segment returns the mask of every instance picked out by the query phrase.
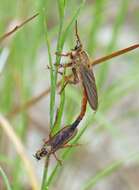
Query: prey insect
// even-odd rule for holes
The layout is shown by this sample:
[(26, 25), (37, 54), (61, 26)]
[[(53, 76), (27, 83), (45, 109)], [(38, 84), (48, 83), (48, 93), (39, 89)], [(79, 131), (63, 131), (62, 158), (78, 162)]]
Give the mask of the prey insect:
[(72, 51), (65, 53), (60, 53), (56, 52), (57, 55), (62, 56), (69, 56), (71, 61), (70, 62), (66, 64), (63, 64), (55, 65), (59, 68), (57, 69), (62, 68), (71, 67), (72, 69), (73, 77), (71, 80), (71, 74), (68, 78), (68, 76), (65, 77), (65, 82), (64, 86), (61, 90), (62, 92), (63, 88), (65, 88), (68, 83), (73, 84), (77, 84), (75, 83), (81, 82), (84, 87), (86, 91), (87, 97), (87, 99), (92, 109), (96, 111), (98, 107), (98, 98), (97, 91), (94, 74), (93, 75), (92, 65), (95, 65), (103, 62), (113, 58), (120, 55), (124, 54), (137, 48), (139, 48), (139, 44), (136, 44), (127, 48), (114, 52), (109, 55), (99, 58), (93, 61), (94, 60), (89, 59), (89, 58), (86, 52), (84, 51), (83, 46), (80, 39), (77, 28), (77, 22), (76, 20), (75, 30), (76, 38), (77, 38), (75, 47)]
[(83, 118), (85, 114), (86, 110), (87, 101), (86, 90), (84, 89), (82, 101), (82, 104), (80, 113), (74, 122), (70, 125), (66, 126), (59, 131), (53, 136), (52, 136), (50, 132), (49, 139), (45, 141), (41, 149), (37, 151), (35, 155), (34, 155), (37, 160), (39, 160), (46, 156), (50, 157), (50, 155), (54, 155), (55, 159), (61, 164), (62, 164), (61, 160), (57, 157), (56, 152), (58, 150), (63, 148), (74, 147), (80, 145), (78, 144), (68, 144), (69, 141), (74, 138), (77, 133), (77, 127)]

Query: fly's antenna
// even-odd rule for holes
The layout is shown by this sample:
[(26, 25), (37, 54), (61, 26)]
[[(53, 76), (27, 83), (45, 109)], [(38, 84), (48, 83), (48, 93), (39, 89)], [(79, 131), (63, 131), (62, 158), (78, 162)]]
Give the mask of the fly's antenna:
[(78, 32), (77, 20), (76, 19), (75, 26), (75, 34), (77, 38), (77, 46), (82, 47), (82, 45)]

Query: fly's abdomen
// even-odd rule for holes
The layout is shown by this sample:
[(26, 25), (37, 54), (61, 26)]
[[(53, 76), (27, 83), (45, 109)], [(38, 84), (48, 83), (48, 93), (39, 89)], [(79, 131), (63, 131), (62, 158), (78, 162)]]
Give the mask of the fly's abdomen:
[(63, 131), (62, 129), (59, 134), (55, 135), (51, 142), (51, 146), (53, 150), (55, 150), (59, 148), (63, 145), (67, 143), (70, 139), (72, 139), (75, 134), (76, 134), (77, 130), (75, 130), (71, 129), (71, 126), (69, 126), (64, 128), (63, 127)]

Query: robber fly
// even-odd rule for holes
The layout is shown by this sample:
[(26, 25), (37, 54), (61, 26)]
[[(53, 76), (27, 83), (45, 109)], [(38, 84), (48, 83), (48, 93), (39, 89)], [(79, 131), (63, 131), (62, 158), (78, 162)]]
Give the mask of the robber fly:
[(88, 56), (86, 52), (84, 51), (83, 46), (80, 39), (77, 28), (77, 22), (76, 20), (75, 31), (75, 32), (77, 39), (75, 48), (70, 52), (66, 53), (60, 53), (56, 52), (57, 55), (62, 56), (69, 56), (71, 61), (70, 62), (66, 64), (62, 64), (56, 65), (58, 68), (58, 69), (63, 67), (64, 68), (68, 67), (72, 67), (73, 77), (74, 77), (72, 81), (71, 79), (71, 75), (66, 77), (65, 78), (65, 82), (64, 87), (60, 90), (62, 91), (68, 83), (75, 84), (81, 81), (82, 84), (86, 91), (87, 97), (87, 99), (92, 109), (96, 111), (98, 107), (98, 98), (96, 84), (95, 79), (92, 68), (91, 69), (92, 65), (95, 65), (103, 62), (113, 58), (114, 57), (118, 56), (135, 49), (138, 48), (139, 48), (139, 44), (136, 44), (132, 46), (126, 48), (112, 53), (111, 54), (97, 59), (92, 61)]
[(37, 151), (35, 155), (34, 155), (37, 160), (39, 160), (46, 156), (48, 156), (48, 158), (51, 154), (54, 155), (55, 159), (61, 164), (62, 163), (60, 159), (59, 160), (56, 154), (56, 151), (62, 148), (73, 147), (80, 145), (78, 144), (68, 144), (69, 141), (74, 138), (77, 133), (77, 127), (83, 118), (85, 114), (86, 110), (87, 100), (86, 91), (84, 88), (84, 93), (82, 100), (81, 110), (80, 113), (74, 122), (70, 125), (66, 126), (59, 131), (53, 136), (52, 136), (50, 132), (49, 139), (45, 141), (41, 149)]
[(96, 111), (98, 106), (98, 98), (96, 84), (95, 79), (88, 55), (87, 54), (83, 49), (83, 46), (79, 37), (77, 27), (77, 20), (76, 22), (75, 31), (77, 39), (75, 48), (70, 52), (64, 54), (64, 53), (59, 54), (61, 53), (56, 52), (57, 55), (62, 56), (69, 56), (71, 60), (71, 62), (64, 65), (61, 64), (57, 66), (60, 68), (61, 67), (72, 67), (73, 76), (74, 76), (73, 80), (69, 79), (70, 78), (65, 78), (65, 83), (62, 89), (60, 90), (62, 91), (68, 83), (75, 84), (81, 81), (82, 84), (86, 91), (87, 99), (92, 109)]

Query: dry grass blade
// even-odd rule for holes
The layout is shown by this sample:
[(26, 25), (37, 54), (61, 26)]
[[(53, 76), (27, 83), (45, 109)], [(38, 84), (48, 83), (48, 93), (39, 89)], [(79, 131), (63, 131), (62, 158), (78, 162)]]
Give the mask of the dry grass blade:
[[(19, 106), (14, 108), (13, 109), (10, 113), (7, 114), (7, 117), (11, 117), (17, 114), (18, 113), (19, 113), (33, 106), (39, 101), (50, 93), (50, 87), (47, 88), (47, 89), (42, 92), (37, 96), (29, 100), (22, 105)], [(57, 84), (57, 89), (60, 85), (61, 83), (61, 79)]]
[(139, 44), (135, 44), (135, 45), (130, 46), (126, 48), (112, 53), (108, 55), (97, 59), (91, 62), (93, 63), (90, 64), (94, 65), (99, 64), (106, 61), (118, 56), (119, 56), (133, 50), (137, 48), (139, 48)]
[(39, 13), (36, 13), (36, 14), (32, 16), (26, 20), (21, 23), (21, 24), (16, 26), (10, 31), (6, 33), (0, 37), (0, 43), (2, 41), (9, 36), (19, 29), (24, 25), (39, 15)]
[(3, 129), (6, 134), (12, 142), (12, 143), (15, 147), (16, 150), (21, 158), (22, 162), (23, 161), (25, 168), (28, 173), (30, 179), (30, 183), (32, 187), (33, 190), (38, 190), (39, 188), (38, 182), (37, 181), (37, 177), (35, 175), (35, 171), (30, 161), (29, 162), (29, 158), (27, 157), (25, 149), (22, 143), (15, 133), (12, 126), (10, 124), (7, 119), (0, 114), (0, 125)]

